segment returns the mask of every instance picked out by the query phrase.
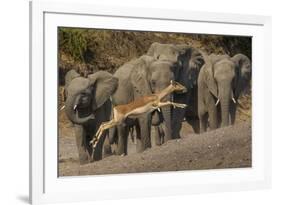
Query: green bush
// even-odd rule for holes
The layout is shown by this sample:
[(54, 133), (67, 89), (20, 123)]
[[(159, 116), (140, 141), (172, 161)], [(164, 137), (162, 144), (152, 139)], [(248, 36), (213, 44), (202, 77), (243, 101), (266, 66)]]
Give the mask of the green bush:
[(74, 60), (84, 62), (84, 58), (88, 43), (87, 40), (87, 30), (85, 29), (64, 28), (59, 28), (59, 50), (64, 52), (72, 57)]

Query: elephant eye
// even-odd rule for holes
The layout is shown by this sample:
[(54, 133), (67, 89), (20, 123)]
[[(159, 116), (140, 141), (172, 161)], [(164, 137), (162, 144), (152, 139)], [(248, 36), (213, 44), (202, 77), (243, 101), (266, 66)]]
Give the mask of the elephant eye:
[(87, 95), (87, 93), (81, 93), (81, 97), (86, 97)]
[(152, 80), (151, 83), (152, 86), (155, 86), (156, 85), (156, 81), (154, 80)]

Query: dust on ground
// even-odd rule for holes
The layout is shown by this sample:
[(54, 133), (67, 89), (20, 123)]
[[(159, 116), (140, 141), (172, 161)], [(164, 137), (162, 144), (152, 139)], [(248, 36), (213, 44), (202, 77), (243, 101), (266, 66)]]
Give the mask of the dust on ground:
[(192, 170), (208, 169), (231, 168), (251, 167), (252, 162), (251, 155), (251, 124), (249, 120), (247, 121), (239, 121), (236, 125), (223, 128), (201, 134), (193, 134), (187, 123), (183, 123), (182, 133), (186, 133), (179, 139), (169, 141), (160, 146), (153, 145), (151, 149), (148, 149), (142, 153), (136, 153), (134, 148), (135, 146), (129, 139), (129, 154), (126, 156), (120, 156), (114, 155), (103, 159), (103, 160), (84, 165), (79, 165), (78, 156), (76, 149), (75, 138), (71, 127), (65, 129), (67, 135), (62, 135), (59, 140), (59, 148), (60, 152), (59, 159), (59, 176), (71, 176), (86, 175), (109, 174), (149, 172), (169, 171)]

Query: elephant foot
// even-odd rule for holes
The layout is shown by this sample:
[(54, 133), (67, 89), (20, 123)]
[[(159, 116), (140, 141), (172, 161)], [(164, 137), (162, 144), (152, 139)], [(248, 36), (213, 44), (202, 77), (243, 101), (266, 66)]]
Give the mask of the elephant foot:
[(80, 165), (84, 165), (90, 163), (91, 161), (91, 157), (86, 155), (79, 158), (79, 163)]
[(182, 137), (179, 135), (175, 136), (174, 135), (173, 139), (180, 139)]
[(90, 161), (88, 160), (86, 161), (80, 161), (79, 163), (80, 165), (84, 165), (90, 163)]

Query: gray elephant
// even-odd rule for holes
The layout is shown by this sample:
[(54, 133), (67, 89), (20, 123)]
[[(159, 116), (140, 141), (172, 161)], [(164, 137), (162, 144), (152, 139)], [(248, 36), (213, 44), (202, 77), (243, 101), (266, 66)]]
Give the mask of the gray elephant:
[[(114, 75), (118, 80), (120, 82), (116, 91), (112, 97), (113, 106), (127, 104), (142, 96), (152, 94), (150, 84), (149, 85), (150, 72), (149, 67), (154, 60), (154, 59), (148, 56), (144, 55), (125, 64), (119, 68), (117, 70)], [(127, 144), (129, 131), (133, 126), (136, 130), (136, 140), (137, 152), (141, 152), (150, 147), (151, 147), (151, 138), (150, 134), (151, 130), (151, 114), (144, 114), (143, 116), (136, 119), (127, 119), (125, 123), (119, 125), (115, 128), (110, 129), (110, 143), (114, 143), (117, 144), (116, 154), (121, 155), (127, 155)]]
[[(169, 83), (171, 76), (178, 82), (185, 86), (187, 89), (187, 93), (174, 93), (171, 97), (174, 102), (187, 104), (189, 106), (185, 109), (181, 109), (177, 108), (173, 109), (171, 113), (167, 112), (162, 112), (164, 123), (168, 128), (166, 132), (161, 130), (161, 127), (157, 128), (156, 134), (159, 136), (166, 135), (166, 139), (176, 138), (180, 138), (180, 131), (182, 122), (185, 118), (186, 121), (192, 125), (193, 129), (197, 132), (199, 132), (199, 121), (197, 111), (197, 79), (200, 69), (204, 63), (203, 58), (201, 54), (197, 49), (189, 47), (185, 44), (167, 44), (153, 43), (148, 50), (147, 54), (154, 57), (157, 61), (166, 61), (170, 62), (170, 69), (165, 68), (161, 69), (157, 72), (153, 73), (153, 71), (157, 69), (152, 70), (152, 85), (154, 80), (156, 85), (161, 84)], [(166, 125), (171, 122), (170, 126)], [(166, 76), (162, 77), (159, 76)]]
[[(93, 150), (89, 143), (92, 139), (95, 134), (101, 123), (110, 119), (111, 105), (109, 98), (114, 92), (118, 85), (118, 79), (114, 77), (109, 73), (104, 71), (99, 71), (95, 73), (90, 75), (86, 78), (81, 76), (73, 71), (71, 71), (75, 78), (67, 79), (67, 85), (66, 90), (67, 96), (65, 104), (65, 111), (68, 118), (74, 125), (76, 139), (77, 149), (78, 147), (79, 160), (81, 164), (87, 163), (93, 160), (100, 160), (102, 157), (102, 153), (105, 137), (102, 138), (95, 150)], [(110, 149), (108, 145), (106, 149)]]
[[(232, 57), (232, 58), (226, 55), (220, 56), (202, 54), (204, 55), (205, 63), (199, 74), (198, 81), (198, 111), (200, 122), (200, 132), (206, 132), (208, 122), (210, 129), (215, 129), (220, 126), (223, 127), (234, 123), (236, 114), (237, 101), (241, 93), (249, 84), (251, 77), (251, 62), (249, 58), (242, 54), (238, 54)], [(220, 109), (217, 108), (220, 104)]]
[[(170, 84), (171, 80), (175, 81), (175, 77), (174, 73), (176, 69), (176, 65), (172, 62), (167, 60), (159, 60), (155, 61), (149, 66), (150, 74), (149, 80), (152, 92), (154, 93), (158, 93), (164, 89)], [(155, 143), (156, 145), (160, 145), (169, 140), (172, 139), (172, 127), (171, 120), (172, 112), (172, 108), (168, 106), (161, 108), (161, 112), (160, 112), (156, 110), (152, 118), (152, 125), (154, 125), (155, 131)], [(172, 101), (172, 95), (169, 95), (165, 97), (164, 101)], [(159, 122), (164, 122), (162, 123)]]

